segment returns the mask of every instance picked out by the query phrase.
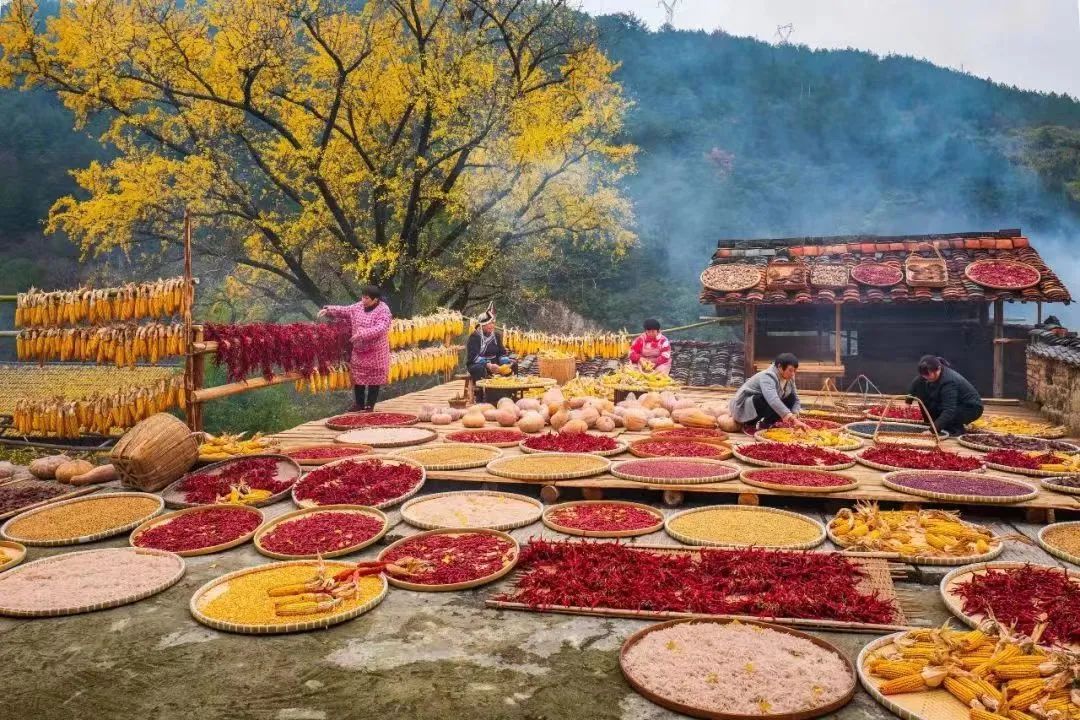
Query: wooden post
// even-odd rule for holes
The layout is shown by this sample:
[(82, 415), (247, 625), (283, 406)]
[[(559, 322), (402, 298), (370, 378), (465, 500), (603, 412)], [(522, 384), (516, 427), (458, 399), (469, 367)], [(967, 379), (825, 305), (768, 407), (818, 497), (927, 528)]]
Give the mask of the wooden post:
[(204, 363), (201, 355), (195, 355), (194, 343), (203, 339), (200, 327), (198, 339), (193, 330), (192, 313), (194, 302), (194, 280), (192, 270), (191, 222), (189, 213), (185, 208), (183, 232), (184, 262), (184, 306), (183, 313), (184, 335), (186, 344), (185, 357), (184, 385), (187, 402), (186, 412), (188, 425), (193, 431), (202, 431), (201, 410), (195, 396), (196, 390), (200, 389), (203, 382)]
[[(205, 386), (205, 363), (206, 353), (189, 353), (191, 364), (192, 394), (188, 397), (192, 397)], [(188, 410), (189, 422), (192, 429), (196, 431), (203, 431), (203, 413), (202, 403), (192, 402)], [(193, 345), (204, 341), (204, 330), (202, 325), (196, 325), (191, 332), (191, 341)]]
[(1043, 310), (1042, 301), (1037, 301), (1036, 306), (1037, 304), (1037, 324), (1042, 324), (1043, 316)]
[(842, 351), (841, 344), (842, 340), (841, 321), (841, 309), (842, 305), (839, 303), (835, 303), (835, 338), (834, 343), (835, 347), (834, 358), (835, 365), (840, 365), (842, 361)]
[(993, 397), (1000, 398), (1004, 396), (1004, 343), (998, 342), (1004, 335), (1003, 300), (995, 300), (994, 305), (994, 331), (993, 356)]
[(746, 304), (744, 307), (744, 367), (745, 379), (747, 380), (755, 374), (755, 346), (756, 324), (756, 306), (751, 304)]

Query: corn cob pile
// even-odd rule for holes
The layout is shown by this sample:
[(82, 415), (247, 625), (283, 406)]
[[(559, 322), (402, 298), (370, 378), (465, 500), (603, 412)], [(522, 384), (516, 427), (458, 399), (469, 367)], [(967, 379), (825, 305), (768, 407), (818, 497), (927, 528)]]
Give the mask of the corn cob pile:
[(222, 434), (218, 436), (206, 434), (204, 440), (199, 447), (199, 460), (204, 461), (210, 461), (215, 462), (241, 456), (277, 452), (279, 447), (275, 440), (258, 433), (247, 439), (243, 438), (246, 433), (237, 434)]
[(182, 375), (178, 375), (160, 380), (151, 386), (122, 388), (110, 393), (92, 395), (84, 399), (71, 400), (60, 397), (43, 400), (20, 399), (16, 402), (13, 414), (13, 427), (20, 435), (33, 436), (53, 435), (60, 438), (72, 438), (84, 433), (107, 435), (114, 431), (127, 429), (153, 414), (186, 404)]
[(970, 428), (977, 431), (1051, 438), (1064, 436), (1066, 428), (1057, 426), (1046, 423), (1040, 423), (1020, 418), (998, 415), (985, 415), (970, 424)]
[(840, 545), (848, 549), (864, 551), (897, 553), (909, 557), (961, 557), (985, 554), (1003, 538), (997, 538), (986, 528), (960, 520), (958, 513), (929, 509), (914, 511), (881, 511), (876, 503), (859, 503), (854, 510), (847, 508), (841, 509), (828, 526)]
[(84, 322), (92, 324), (167, 317), (183, 313), (187, 299), (183, 277), (136, 284), (130, 283), (118, 288), (104, 289), (79, 288), (72, 291), (43, 292), (32, 288), (27, 292), (18, 294), (15, 317), (15, 327), (47, 327)]
[(156, 323), (138, 325), (131, 323), (104, 326), (30, 329), (22, 330), (16, 338), (17, 356), (19, 360), (30, 360), (42, 363), (54, 360), (92, 362), (100, 364), (112, 364), (118, 367), (133, 367), (137, 361), (155, 363), (161, 358), (185, 354), (184, 325), (179, 323), (166, 324)]
[[(462, 346), (434, 346), (391, 353), (391, 363), (388, 382), (395, 382), (419, 376), (435, 374), (453, 370), (459, 365)], [(352, 385), (347, 364), (343, 364), (331, 369), (329, 373), (321, 374), (316, 370), (310, 377), (296, 381), (295, 386), (297, 391), (313, 393), (351, 389)]]
[(1080, 690), (1072, 686), (1080, 674), (1080, 654), (1038, 647), (1039, 628), (1031, 639), (1016, 636), (990, 622), (976, 630), (958, 631), (947, 627), (910, 631), (868, 659), (866, 669), (870, 675), (885, 680), (877, 689), (884, 695), (943, 690), (968, 707), (970, 720), (1073, 720), (1080, 717)]
[(537, 354), (543, 351), (557, 351), (581, 360), (593, 358), (618, 359), (628, 356), (630, 350), (631, 338), (625, 333), (607, 333), (583, 335), (558, 335), (506, 328), (503, 337), (504, 344), (509, 351), (519, 356)]
[(646, 372), (638, 369), (628, 364), (621, 367), (615, 372), (602, 376), (601, 381), (606, 387), (617, 388), (623, 387), (630, 388), (639, 388), (645, 390), (658, 390), (678, 386), (679, 383), (666, 374), (655, 372)]
[(599, 378), (589, 377), (584, 377), (577, 375), (563, 386), (562, 391), (565, 397), (569, 398), (580, 397), (595, 397), (605, 399), (612, 399), (614, 395), (614, 389), (603, 384)]
[(393, 319), (389, 335), (390, 349), (397, 349), (424, 342), (445, 341), (464, 334), (466, 328), (465, 317), (456, 311), (441, 309), (435, 313), (430, 315), (406, 319)]

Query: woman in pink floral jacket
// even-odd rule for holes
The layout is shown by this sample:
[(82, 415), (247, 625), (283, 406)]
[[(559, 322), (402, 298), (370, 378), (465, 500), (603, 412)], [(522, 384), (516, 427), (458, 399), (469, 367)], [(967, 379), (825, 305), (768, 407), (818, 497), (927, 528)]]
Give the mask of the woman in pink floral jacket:
[(319, 317), (328, 317), (348, 321), (350, 325), (352, 346), (350, 362), (350, 373), (354, 388), (355, 405), (350, 410), (366, 412), (372, 411), (377, 400), (380, 387), (388, 382), (390, 363), (389, 332), (392, 320), (391, 311), (382, 299), (381, 289), (370, 284), (363, 289), (360, 302), (346, 306), (326, 306), (319, 313)]

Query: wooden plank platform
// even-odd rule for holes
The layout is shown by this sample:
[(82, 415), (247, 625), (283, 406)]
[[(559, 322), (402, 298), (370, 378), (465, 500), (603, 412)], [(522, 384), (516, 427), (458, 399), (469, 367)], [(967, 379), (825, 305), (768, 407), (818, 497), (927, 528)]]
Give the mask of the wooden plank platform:
[[(737, 480), (723, 483), (670, 486), (640, 484), (605, 475), (586, 479), (562, 481), (556, 483), (519, 481), (494, 476), (480, 468), (472, 470), (430, 472), (430, 479), (496, 485), (554, 485), (556, 490), (576, 488), (593, 497), (608, 491), (629, 490), (665, 493), (665, 500), (677, 505), (687, 495), (735, 495), (742, 504), (758, 504), (765, 496), (808, 498), (806, 494), (788, 493), (752, 487)], [(867, 500), (896, 503), (945, 505), (952, 504), (894, 491), (884, 486), (881, 481), (882, 472), (859, 465), (844, 472), (860, 479), (858, 490), (813, 497), (825, 502)], [(1051, 522), (1057, 519), (1070, 519), (1068, 515), (1055, 519), (1055, 512), (1080, 513), (1080, 497), (1040, 490), (1038, 497), (1025, 502), (993, 507), (1025, 509), (1031, 522)], [(445, 404), (463, 389), (459, 380), (378, 403), (380, 411), (417, 412), (425, 404)], [(285, 449), (315, 443), (331, 442), (338, 432), (326, 428), (322, 421), (312, 421), (275, 435)], [(732, 389), (687, 388), (680, 395), (699, 402), (723, 400), (731, 397)], [(1037, 411), (1018, 403), (989, 406), (991, 413), (1043, 421)], [(950, 440), (943, 443), (946, 449), (973, 456), (981, 455)], [(433, 427), (441, 436), (462, 429), (459, 422), (447, 426)], [(734, 435), (732, 441), (737, 444), (754, 441), (748, 435)], [(647, 434), (626, 432), (621, 439), (632, 440)], [(1015, 477), (1037, 485), (1037, 479), (1016, 475)], [(615, 457), (613, 461), (634, 458), (628, 453)], [(749, 467), (732, 458), (727, 462), (736, 466)], [(503, 450), (508, 455), (519, 453), (516, 448)], [(730, 502), (730, 498), (716, 498), (720, 502)]]

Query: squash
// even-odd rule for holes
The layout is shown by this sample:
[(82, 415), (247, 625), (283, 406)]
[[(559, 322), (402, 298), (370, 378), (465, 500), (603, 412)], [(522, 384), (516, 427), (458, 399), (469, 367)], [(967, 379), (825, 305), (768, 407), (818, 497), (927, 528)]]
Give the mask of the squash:
[(542, 431), (545, 425), (545, 422), (542, 416), (535, 412), (528, 412), (519, 419), (516, 424), (517, 428), (523, 432), (533, 434)]
[(644, 395), (641, 399), (642, 406), (648, 409), (653, 409), (661, 406), (661, 402), (660, 393), (650, 392)]
[(87, 473), (95, 469), (95, 465), (85, 460), (73, 460), (58, 466), (55, 471), (55, 477), (58, 482), (65, 483), (69, 483), (73, 477)]
[(113, 464), (107, 464), (95, 467), (91, 470), (85, 473), (74, 476), (69, 480), (72, 485), (80, 486), (108, 482), (117, 479), (117, 473)]
[(589, 428), (586, 422), (582, 420), (570, 420), (562, 427), (561, 432), (565, 434), (579, 434), (587, 432)]
[(571, 420), (569, 411), (563, 408), (551, 415), (550, 422), (552, 428), (558, 432)]
[(609, 416), (602, 416), (595, 422), (594, 429), (601, 432), (610, 432), (614, 431), (616, 427), (615, 420)]
[(652, 418), (668, 418), (673, 415), (666, 409), (662, 407), (657, 407), (651, 411), (650, 416)]
[(584, 396), (579, 396), (577, 397), (573, 397), (569, 402), (570, 407), (573, 409), (580, 409), (586, 406), (588, 398)]
[(669, 410), (686, 409), (691, 409), (697, 407), (696, 403), (692, 400), (687, 399), (683, 399), (677, 401), (672, 408), (668, 408)]
[(462, 425), (467, 428), (475, 429), (484, 427), (486, 420), (484, 414), (474, 411), (466, 414), (462, 419)]
[(436, 412), (437, 408), (436, 406), (429, 404), (422, 405), (418, 415), (419, 422), (430, 422), (433, 414)]
[(507, 410), (516, 413), (517, 411), (517, 406), (511, 398), (507, 397), (503, 397), (498, 402), (495, 409), (502, 410)]
[(466, 413), (465, 409), (457, 408), (450, 408), (448, 412), (452, 419), (452, 421), (457, 421), (462, 419)]
[(71, 461), (71, 458), (65, 455), (54, 455), (36, 459), (32, 461), (29, 466), (29, 472), (35, 477), (39, 479), (54, 479), (57, 468), (62, 465)]
[(661, 406), (670, 411), (674, 409), (679, 401), (675, 393), (668, 391), (664, 391), (660, 393)]
[(497, 410), (495, 420), (501, 427), (512, 427), (517, 422), (518, 418), (517, 413), (507, 410)]
[(738, 432), (740, 429), (740, 423), (734, 419), (731, 415), (723, 414), (718, 417), (717, 423), (721, 430), (730, 433)]
[(497, 416), (500, 411), (496, 409), (491, 409), (483, 411), (482, 416), (486, 419), (484, 420), (492, 422), (496, 421)]
[(449, 425), (453, 420), (452, 415), (445, 412), (436, 412), (431, 417), (430, 422), (435, 425)]
[(539, 411), (541, 407), (541, 404), (539, 400), (534, 398), (523, 398), (517, 401), (516, 405), (519, 410), (523, 412), (532, 411)]
[(664, 417), (655, 417), (648, 420), (648, 425), (651, 430), (665, 430), (674, 428), (674, 423), (670, 418)]
[(624, 424), (629, 431), (639, 431), (645, 428), (648, 419), (644, 412), (640, 410), (632, 410), (623, 415)]

